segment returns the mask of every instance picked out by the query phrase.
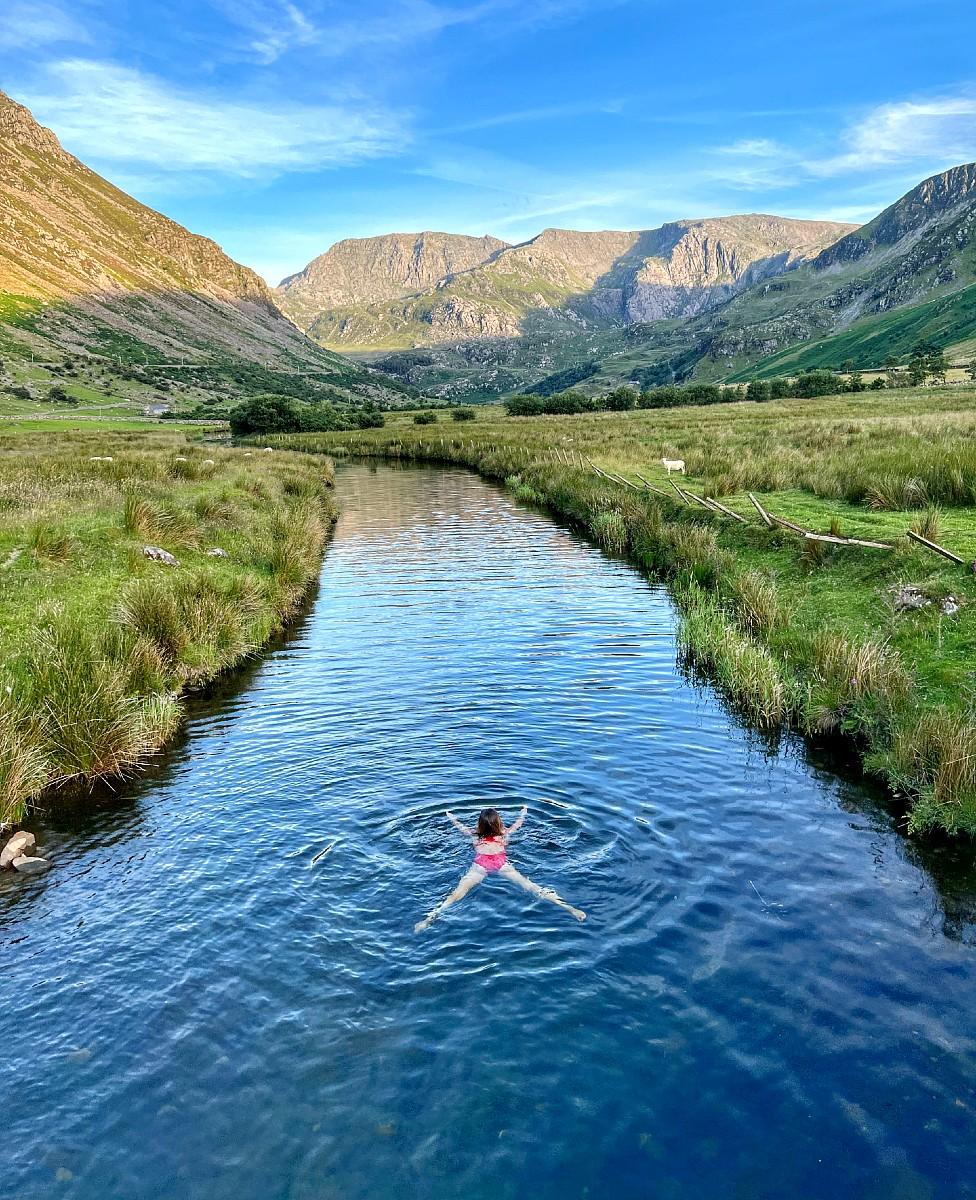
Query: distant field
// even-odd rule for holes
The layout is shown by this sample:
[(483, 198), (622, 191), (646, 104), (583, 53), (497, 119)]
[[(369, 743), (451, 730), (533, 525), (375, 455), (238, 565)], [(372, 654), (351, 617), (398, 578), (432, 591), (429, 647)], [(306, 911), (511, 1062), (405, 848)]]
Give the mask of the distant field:
[[(441, 412), (438, 424), (421, 426), (400, 414), (379, 431), (283, 438), (280, 444), (321, 451), (464, 463), (507, 483), (516, 496), (543, 504), (578, 524), (609, 549), (629, 552), (644, 564), (673, 578), (703, 660), (711, 664), (729, 695), (762, 724), (778, 714), (811, 732), (842, 731), (856, 740), (869, 765), (914, 802), (912, 828), (940, 827), (976, 833), (976, 579), (970, 571), (908, 541), (910, 526), (971, 562), (976, 556), (976, 389), (957, 388), (900, 390), (758, 404), (750, 403), (560, 417), (512, 418), (496, 407), (478, 410), (475, 421), (456, 423)], [(770, 512), (816, 533), (892, 543), (893, 551), (812, 541), (782, 527), (767, 529), (747, 495), (751, 491)], [(712, 496), (745, 519), (745, 524), (677, 498), (659, 461), (664, 457), (685, 459), (688, 475), (677, 480), (695, 494)], [(926, 602), (918, 611), (897, 612), (893, 600), (900, 584), (917, 588)], [(588, 461), (643, 488), (641, 475), (665, 495), (598, 478)]]

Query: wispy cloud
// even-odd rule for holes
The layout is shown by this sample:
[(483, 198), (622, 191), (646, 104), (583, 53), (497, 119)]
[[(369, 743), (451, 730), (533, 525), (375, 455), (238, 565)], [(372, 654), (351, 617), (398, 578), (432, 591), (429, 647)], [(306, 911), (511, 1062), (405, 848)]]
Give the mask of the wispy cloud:
[(287, 53), (299, 47), (315, 45), (321, 40), (323, 33), (312, 14), (290, 0), (221, 0), (220, 8), (230, 21), (244, 32), (244, 50), (263, 65), (270, 65)]
[(878, 105), (841, 129), (832, 148), (789, 145), (762, 137), (742, 139), (731, 144), (712, 148), (715, 165), (705, 169), (706, 176), (747, 191), (790, 186), (800, 180), (875, 172), (880, 168), (901, 168), (934, 172), (958, 163), (976, 160), (976, 90), (963, 89), (955, 94), (917, 100), (905, 100)]
[(453, 125), (442, 130), (432, 131), (434, 135), (452, 135), (505, 126), (564, 120), (569, 118), (596, 115), (616, 115), (623, 111), (624, 104), (620, 99), (588, 102), (575, 102), (502, 112)]
[(377, 10), (376, 4), (347, 18), (336, 15), (336, 5), (315, 0), (302, 0), (301, 4), (288, 0), (219, 0), (219, 6), (228, 19), (245, 33), (245, 49), (264, 65), (273, 63), (288, 52), (302, 47), (314, 47), (317, 58), (342, 59), (357, 51), (397, 51), (449, 32), (474, 26), (508, 36), (515, 30), (575, 19), (597, 8), (613, 8), (630, 0), (535, 0), (530, 5), (521, 0), (481, 0), (453, 5), (426, 0), (388, 0)]
[(976, 90), (922, 100), (910, 100), (885, 104), (876, 108), (844, 132), (842, 139), (844, 150), (838, 154), (807, 160), (804, 165), (814, 175), (833, 175), (879, 166), (886, 166), (923, 160), (940, 165), (976, 160)]
[(728, 145), (715, 148), (714, 152), (719, 154), (745, 157), (750, 158), (780, 158), (789, 152), (782, 144), (774, 140), (763, 138), (753, 138), (751, 139), (743, 139)]
[(280, 100), (260, 104), (231, 100), (224, 95), (180, 90), (149, 75), (108, 63), (76, 59), (51, 64), (47, 86), (27, 90), (26, 100), (37, 116), (51, 126), (72, 152), (98, 161), (139, 165), (157, 172), (200, 171), (247, 177), (336, 166), (396, 152), (408, 138), (402, 117), (382, 109), (343, 103), (306, 105)]
[(63, 9), (53, 4), (28, 0), (7, 0), (0, 15), (0, 49), (24, 50), (60, 43), (83, 43), (89, 40), (88, 32), (76, 19)]

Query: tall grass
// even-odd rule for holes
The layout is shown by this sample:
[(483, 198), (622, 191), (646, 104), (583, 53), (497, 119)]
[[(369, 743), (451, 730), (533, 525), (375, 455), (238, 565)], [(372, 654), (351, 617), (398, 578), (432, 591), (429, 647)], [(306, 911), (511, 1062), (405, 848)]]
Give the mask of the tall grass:
[(793, 713), (798, 698), (795, 682), (768, 649), (741, 631), (730, 619), (715, 596), (692, 584), (682, 592), (680, 602), (683, 618), (678, 631), (679, 650), (685, 661), (705, 669), (713, 676), (732, 704), (762, 728), (774, 728), (788, 721)]
[[(0, 436), (0, 544), (31, 549), (0, 576), (0, 826), (22, 819), (25, 805), (49, 784), (128, 774), (170, 737), (180, 718), (180, 693), (189, 686), (200, 686), (256, 650), (292, 614), (315, 574), (335, 509), (330, 496), (331, 467), (325, 459), (288, 454), (246, 459), (237, 451), (203, 452), (186, 444), (183, 434), (108, 434), (94, 431), (50, 441), (42, 435)], [(147, 541), (180, 551), (177, 569), (151, 562), (141, 552)], [(89, 455), (109, 452), (113, 463), (91, 463)], [(211, 546), (220, 546), (226, 557), (207, 557)]]

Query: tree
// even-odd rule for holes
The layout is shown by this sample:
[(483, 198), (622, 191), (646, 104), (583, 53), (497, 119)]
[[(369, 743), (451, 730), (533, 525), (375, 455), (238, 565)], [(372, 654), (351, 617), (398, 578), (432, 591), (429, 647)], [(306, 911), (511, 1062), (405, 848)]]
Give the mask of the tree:
[(927, 364), (928, 371), (931, 376), (944, 384), (946, 383), (946, 376), (951, 364), (949, 359), (943, 349), (929, 356)]
[(251, 398), (235, 408), (231, 413), (229, 418), (232, 434), (239, 436), (255, 433), (264, 433), (294, 431), (298, 428), (298, 416), (295, 406), (287, 397), (276, 395), (264, 395)]
[(848, 359), (841, 364), (840, 371), (844, 374), (849, 374), (853, 372), (855, 367), (854, 360)]
[(851, 392), (860, 392), (865, 390), (865, 386), (862, 375), (859, 371), (854, 371), (850, 376), (848, 380), (848, 390)]
[(923, 385), (927, 376), (927, 363), (925, 358), (913, 356), (909, 363), (907, 372), (910, 385), (916, 387)]
[(976, 358), (970, 360), (966, 368), (966, 373), (974, 384), (976, 384)]
[(794, 394), (801, 398), (812, 398), (827, 395), (837, 394), (844, 390), (842, 381), (838, 375), (828, 370), (820, 369), (806, 372), (800, 375), (797, 379), (794, 386)]
[(746, 392), (746, 399), (751, 401), (762, 402), (769, 401), (772, 397), (772, 384), (766, 380), (754, 380), (749, 383)]
[(526, 417), (541, 415), (544, 411), (544, 401), (541, 396), (533, 394), (518, 394), (507, 398), (504, 402), (504, 406), (509, 416)]
[(883, 390), (887, 387), (885, 379), (881, 376), (876, 376), (872, 381), (870, 385), (870, 390)]
[(637, 407), (638, 399), (638, 394), (636, 390), (627, 386), (622, 386), (615, 389), (605, 397), (604, 406), (608, 411), (628, 411)]

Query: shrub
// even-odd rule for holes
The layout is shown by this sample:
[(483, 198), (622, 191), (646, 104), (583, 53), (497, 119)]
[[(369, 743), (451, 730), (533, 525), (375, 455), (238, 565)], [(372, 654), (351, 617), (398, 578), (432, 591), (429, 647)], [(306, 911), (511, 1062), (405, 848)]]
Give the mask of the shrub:
[(473, 421), (477, 418), (474, 409), (467, 407), (459, 407), (452, 410), (452, 419), (457, 422), (462, 422)]
[(436, 412), (429, 411), (415, 414), (413, 420), (414, 424), (424, 426), (437, 423), (438, 419)]

